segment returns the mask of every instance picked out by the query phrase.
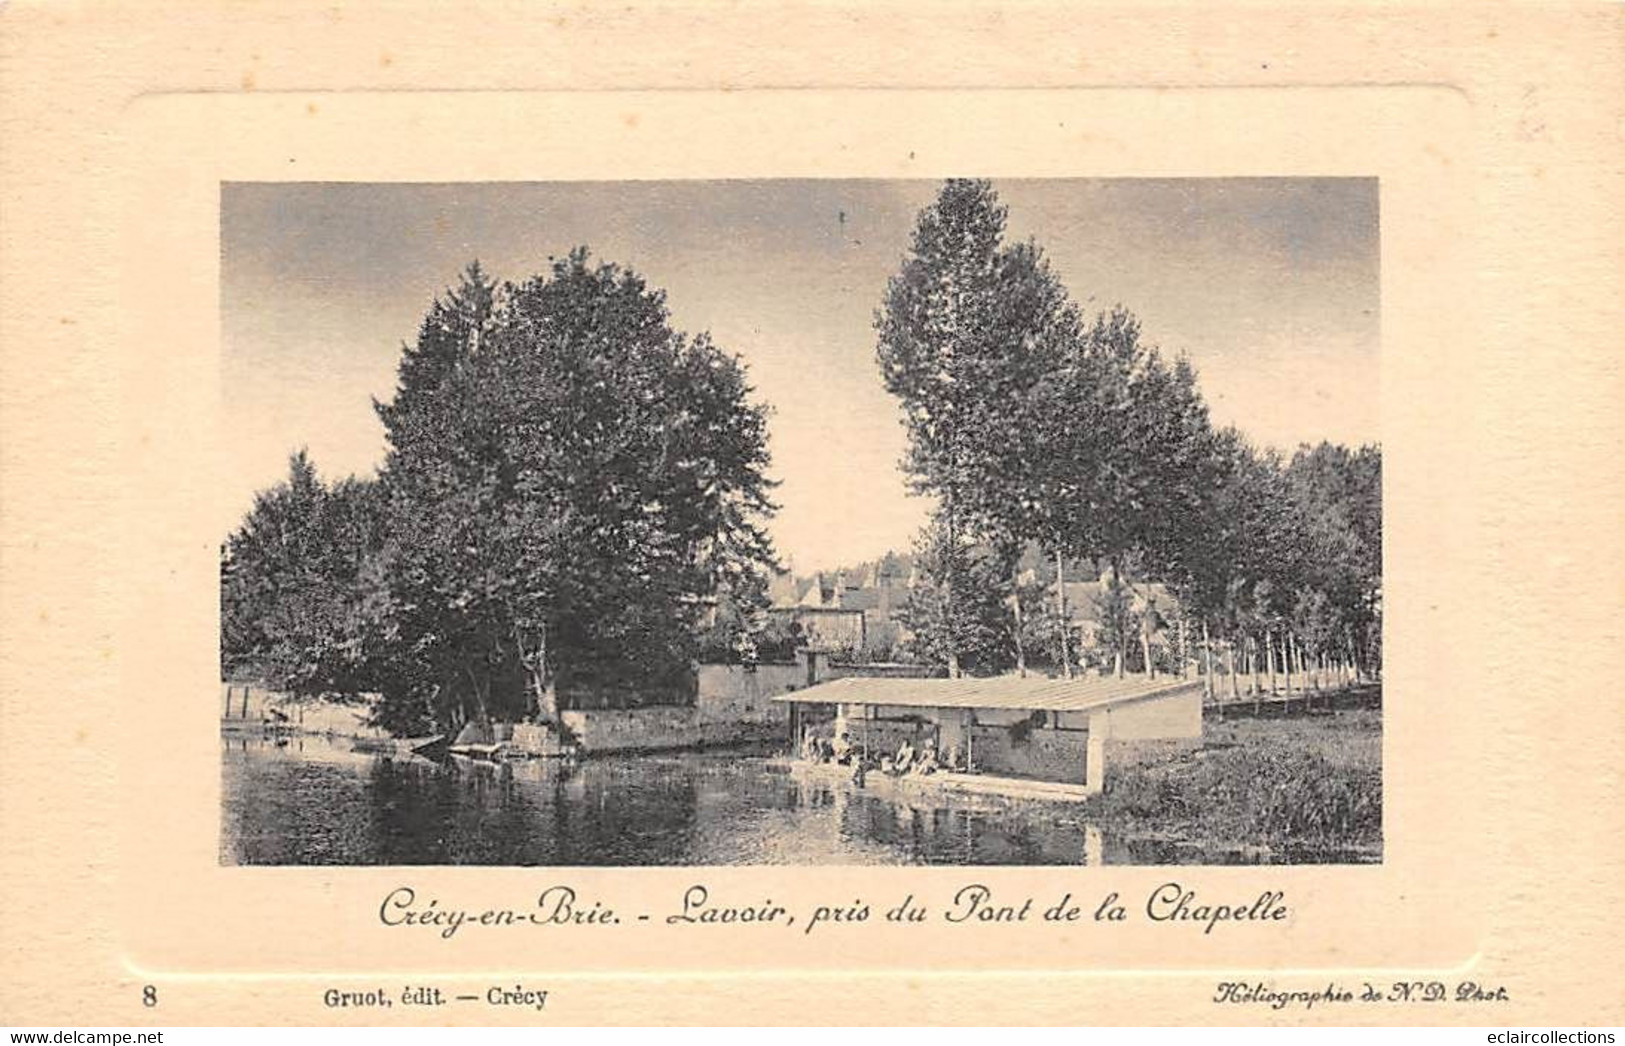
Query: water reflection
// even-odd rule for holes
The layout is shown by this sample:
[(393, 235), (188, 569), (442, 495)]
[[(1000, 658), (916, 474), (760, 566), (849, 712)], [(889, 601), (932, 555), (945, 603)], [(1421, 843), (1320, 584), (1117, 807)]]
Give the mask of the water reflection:
[(347, 741), (295, 736), (282, 745), (259, 738), (224, 739), (223, 864), (480, 865), (990, 864), (1164, 863), (1167, 856), (1117, 844), (1054, 803), (1015, 803), (964, 795), (880, 795), (789, 773), (763, 756), (711, 752), (496, 764), (460, 758), (441, 764), (420, 758), (355, 753)]

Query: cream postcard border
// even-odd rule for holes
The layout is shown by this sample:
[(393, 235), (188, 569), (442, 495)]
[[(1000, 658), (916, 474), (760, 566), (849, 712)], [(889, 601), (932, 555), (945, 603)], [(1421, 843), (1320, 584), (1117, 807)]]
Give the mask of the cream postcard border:
[[(1467, 702), (1450, 657), (1421, 649), (1438, 574), (1458, 551), (1452, 514), (1436, 501), (1453, 477), (1439, 474), (1440, 447), (1461, 436), (1445, 383), (1472, 352), (1463, 330), (1461, 170), (1467, 109), (1457, 93), (1431, 88), (1269, 91), (965, 91), (176, 96), (143, 99), (129, 114), (135, 153), (127, 218), (122, 467), (130, 496), (121, 515), (132, 543), (150, 554), (131, 558), (118, 662), (125, 703), (120, 724), (125, 959), (152, 973), (313, 973), (523, 969), (539, 973), (808, 970), (1320, 970), (1358, 962), (1398, 968), (1458, 968), (1472, 960), (1484, 914), (1433, 874), (1441, 857), (1479, 843), (1439, 802), (1472, 779), (1455, 704)], [(1385, 863), (1376, 868), (1032, 868), (410, 869), (218, 867), (218, 710), (169, 695), (217, 691), (215, 566), (213, 434), (231, 423), (229, 392), (218, 384), (217, 204), (221, 181), (401, 181), (915, 177), (933, 179), (956, 173), (1008, 177), (1370, 176), (1380, 178), (1383, 276), (1382, 429), (1387, 465)], [(1285, 889), (1295, 914), (1287, 927), (1236, 927), (1210, 936), (1141, 925), (1042, 931), (970, 927), (826, 929), (820, 937), (765, 930), (666, 927), (663, 920), (690, 884), (703, 880), (719, 903), (895, 903), (910, 893), (941, 908), (958, 885), (983, 881), (999, 896), (1140, 897), (1171, 877), (1225, 902), (1265, 889)], [(451, 943), (379, 925), (378, 906), (386, 890), (406, 883), (447, 903), (524, 905), (555, 881), (653, 920), (610, 930), (540, 931), (532, 941), (468, 934)]]
[[(350, 10), (341, 6), (172, 3), (81, 7), (12, 2), (0, 16), (0, 360), (0, 608), (5, 644), (0, 668), (0, 880), (7, 903), (0, 1020), (86, 1024), (468, 1022), (1306, 1022), (1511, 1024), (1625, 1019), (1617, 988), (1624, 810), (1620, 784), (1619, 508), (1621, 252), (1619, 7), (1299, 6), (925, 8), (901, 4), (615, 9)], [(170, 695), (214, 692), (215, 652), (212, 434), (230, 419), (219, 385), (215, 223), (220, 179), (462, 180), (615, 177), (937, 177), (952, 173), (1008, 177), (1349, 174), (1381, 178), (1383, 259), (1382, 433), (1387, 469), (1386, 850), (1380, 869), (639, 869), (557, 873), (625, 904), (656, 904), (692, 876), (743, 899), (771, 884), (778, 901), (842, 892), (933, 894), (974, 875), (1005, 891), (1137, 894), (1171, 874), (1217, 898), (1268, 887), (1287, 889), (1295, 914), (1288, 932), (1201, 935), (1097, 932), (1001, 938), (868, 934), (811, 948), (722, 938), (437, 949), (401, 945), (367, 924), (388, 873), (370, 869), (221, 869), (217, 855), (219, 763), (210, 701), (185, 706)], [(1513, 1002), (1495, 1009), (1230, 1009), (1209, 1003), (1216, 981), (1257, 975), (1285, 989), (1388, 975), (1459, 976), (1508, 985)], [(546, 1015), (326, 1011), (321, 988), (518, 978), (554, 989)], [(470, 903), (524, 903), (550, 871), (441, 868), (409, 872), (415, 883)], [(839, 84), (967, 90), (814, 90)], [(142, 984), (158, 985), (162, 1007), (142, 1007)]]

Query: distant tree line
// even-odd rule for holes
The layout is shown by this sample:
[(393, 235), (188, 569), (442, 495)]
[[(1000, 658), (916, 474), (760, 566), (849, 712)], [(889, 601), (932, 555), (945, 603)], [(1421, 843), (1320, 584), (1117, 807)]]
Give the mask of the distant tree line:
[(404, 347), (393, 400), (375, 404), (389, 447), (378, 478), (323, 483), (305, 452), (294, 454), (286, 481), (264, 492), (222, 551), (222, 670), (303, 695), (383, 694), (376, 713), (382, 724), (401, 733), (478, 721), (553, 720), (563, 695), (618, 693), (623, 700), (682, 701), (708, 617), (720, 601), (755, 606), (776, 559), (762, 525), (772, 513), (765, 407), (753, 402), (742, 363), (702, 335), (673, 330), (663, 294), (620, 266), (593, 263), (580, 248), (525, 283), (496, 283), (475, 264), (427, 310), (415, 343)]
[[(1098, 622), (1115, 671), (1156, 668), (1150, 635), (1170, 629), (1180, 672), (1193, 662), (1228, 671), (1232, 688), (1241, 674), (1374, 672), (1381, 657), (1381, 448), (1305, 445), (1289, 458), (1252, 447), (1237, 430), (1213, 426), (1193, 368), (1183, 356), (1168, 358), (1143, 339), (1139, 321), (1121, 305), (1087, 318), (1034, 244), (1005, 242), (1006, 211), (986, 181), (951, 180), (919, 215), (910, 250), (876, 314), (877, 358), (885, 385), (902, 406), (909, 443), (903, 466), (917, 492), (935, 496), (935, 513), (915, 548), (927, 584), (918, 586), (906, 612), (916, 650), (958, 675), (963, 671), (996, 672), (1042, 660), (1069, 674), (1080, 652), (1067, 649), (1063, 581), (1081, 564), (1100, 565), (1108, 575)], [(1175, 597), (1173, 606), (1135, 608), (1135, 582), (1160, 581)], [(1049, 587), (1022, 582), (1035, 549), (1051, 568)]]

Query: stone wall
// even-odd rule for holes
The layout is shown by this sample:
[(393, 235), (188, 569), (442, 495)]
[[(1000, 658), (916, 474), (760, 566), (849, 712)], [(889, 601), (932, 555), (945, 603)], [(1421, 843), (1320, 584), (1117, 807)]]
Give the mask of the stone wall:
[(804, 639), (812, 645), (824, 648), (857, 651), (864, 649), (866, 630), (866, 620), (863, 611), (815, 607), (774, 607), (768, 613), (782, 625), (786, 626), (792, 622), (800, 628)]
[(787, 731), (783, 721), (764, 719), (746, 721), (706, 720), (694, 708), (656, 707), (636, 710), (582, 710), (561, 712), (561, 718), (585, 755), (732, 745), (756, 741), (783, 740)]
[(801, 664), (764, 663), (751, 668), (735, 665), (701, 665), (695, 703), (692, 707), (665, 706), (628, 710), (566, 710), (560, 716), (585, 754), (691, 748), (785, 739), (788, 731), (788, 706), (770, 698), (805, 684), (807, 667)]
[(552, 725), (528, 723), (521, 723), (512, 725), (510, 741), (516, 750), (528, 755), (539, 756), (554, 756), (562, 753), (562, 747), (556, 729)]
[(698, 673), (698, 685), (695, 707), (703, 719), (713, 720), (773, 716), (781, 720), (788, 716), (782, 703), (770, 701), (772, 697), (805, 686), (806, 666), (796, 663), (761, 663), (752, 668), (736, 665), (700, 665)]
[(1018, 732), (1007, 726), (976, 725), (972, 730), (972, 758), (977, 767), (984, 773), (1078, 783), (1085, 782), (1088, 731), (1057, 730), (1041, 728)]

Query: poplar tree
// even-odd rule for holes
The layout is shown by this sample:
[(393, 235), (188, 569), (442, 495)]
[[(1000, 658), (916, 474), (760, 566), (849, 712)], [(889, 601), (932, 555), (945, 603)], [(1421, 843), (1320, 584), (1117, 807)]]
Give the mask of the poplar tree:
[[(1023, 528), (1004, 524), (1025, 517), (1028, 506), (1009, 501), (1029, 494), (1000, 480), (1013, 462), (1031, 458), (1037, 433), (1027, 422), (1026, 405), (1036, 380), (1049, 369), (1073, 314), (1036, 246), (1003, 243), (1007, 211), (985, 180), (949, 180), (918, 218), (909, 254), (889, 284), (874, 323), (878, 334), (877, 357), (885, 386), (901, 403), (909, 443), (903, 466), (915, 492), (936, 496), (935, 524), (940, 528), (939, 583), (948, 604), (967, 598), (957, 550), (985, 531), (1020, 534)], [(948, 635), (942, 652), (951, 677), (961, 673), (961, 652), (973, 636)]]

